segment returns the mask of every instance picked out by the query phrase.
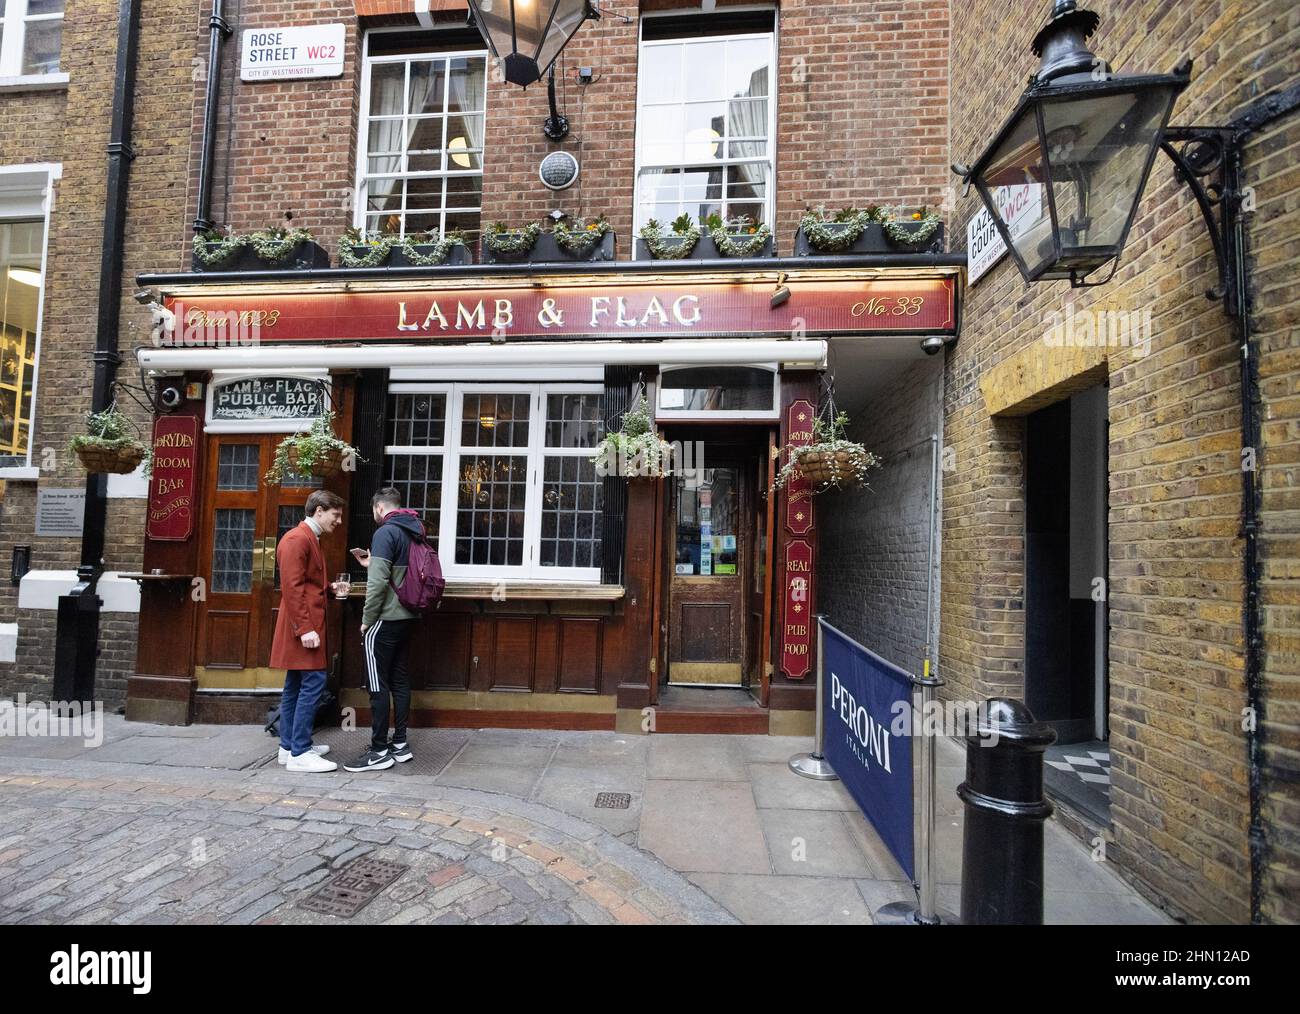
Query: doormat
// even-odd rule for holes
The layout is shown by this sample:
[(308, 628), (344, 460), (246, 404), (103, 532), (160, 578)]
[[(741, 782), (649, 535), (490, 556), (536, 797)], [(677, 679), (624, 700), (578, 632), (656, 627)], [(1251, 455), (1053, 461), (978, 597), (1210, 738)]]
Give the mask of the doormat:
[(631, 797), (630, 793), (601, 792), (596, 795), (595, 808), (627, 809), (630, 807)]
[(346, 918), (354, 916), (408, 869), (407, 865), (361, 856), (308, 897), (299, 902), (299, 908)]

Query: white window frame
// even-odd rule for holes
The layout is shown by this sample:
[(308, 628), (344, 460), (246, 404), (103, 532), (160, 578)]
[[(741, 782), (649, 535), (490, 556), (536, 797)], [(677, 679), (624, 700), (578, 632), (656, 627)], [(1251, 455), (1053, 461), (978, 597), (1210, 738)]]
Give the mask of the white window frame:
[[(525, 580), (537, 582), (600, 584), (601, 568), (557, 567), (540, 565), (540, 548), (545, 458), (555, 456), (583, 456), (591, 458), (596, 448), (556, 448), (546, 446), (546, 398), (552, 394), (604, 394), (603, 383), (525, 383), (504, 381), (493, 383), (474, 382), (430, 383), (390, 383), (387, 394), (443, 394), (447, 397), (443, 444), (439, 446), (384, 445), (385, 460), (394, 455), (437, 455), (443, 458), (442, 484), (436, 547), (447, 579), (478, 580)], [(458, 518), (459, 460), (464, 455), (509, 455), (526, 458), (528, 468), (523, 539), (524, 563), (517, 565), (487, 565), (457, 564), (455, 554)], [(461, 447), (459, 436), (462, 427), (464, 395), (473, 393), (530, 394), (529, 439), (527, 447)], [(385, 461), (385, 481), (389, 471)]]
[(67, 83), (69, 77), (61, 68), (62, 45), (60, 45), (60, 71), (40, 74), (24, 74), (23, 61), (28, 23), (58, 21), (66, 23), (64, 12), (31, 15), (27, 14), (29, 0), (7, 0), (4, 16), (0, 16), (0, 24), (3, 28), (3, 37), (0, 41), (0, 86), (13, 84), (32, 85), (58, 85)]
[[(361, 62), (361, 77), (353, 201), (353, 226), (365, 233), (368, 205), (368, 148), (371, 116), (370, 109), (371, 68), (377, 64), (392, 63), (408, 63), (412, 61), (465, 58), (482, 58), (485, 64), (484, 117), (484, 148), (480, 155), (481, 169), (449, 169), (446, 148), (442, 150), (444, 168), (438, 172), (399, 173), (392, 176), (395, 181), (460, 176), (477, 176), (481, 183), (485, 177), (488, 104), (491, 82), (492, 56), (486, 48), (442, 51), (435, 50), (416, 53), (370, 57), (370, 36), (383, 32), (409, 29), (377, 29), (364, 33)], [(445, 205), (437, 212), (441, 232), (445, 232), (447, 209)], [(401, 235), (406, 236), (407, 211), (404, 197), (401, 214), (402, 224)], [(444, 86), (442, 121), (446, 122), (449, 88)], [(482, 189), (480, 189), (479, 214), (481, 232), (483, 223)], [(388, 178), (387, 174), (377, 174), (376, 178)], [(406, 91), (409, 95), (409, 70)], [(426, 208), (420, 214), (430, 214)]]
[[(772, 420), (780, 418), (780, 376), (778, 363), (726, 363), (710, 367), (703, 364), (661, 364), (655, 395), (655, 416), (657, 420)], [(767, 411), (757, 410), (706, 410), (679, 408), (666, 408), (661, 405), (664, 389), (663, 380), (665, 376), (680, 369), (725, 369), (746, 368), (770, 371), (772, 375), (772, 409)]]
[[(642, 178), (643, 170), (653, 168), (686, 169), (687, 163), (674, 164), (650, 163), (643, 159), (643, 136), (641, 110), (646, 89), (644, 80), (645, 62), (640, 56), (647, 48), (695, 42), (725, 42), (767, 38), (770, 45), (768, 110), (767, 179), (764, 222), (775, 229), (777, 182), (776, 178), (777, 152), (776, 110), (778, 101), (779, 53), (777, 22), (774, 15), (773, 31), (768, 32), (715, 35), (683, 36), (659, 40), (645, 40), (644, 27), (647, 20), (656, 16), (679, 16), (683, 14), (679, 9), (642, 15), (638, 30), (638, 62), (632, 219), (636, 233), (645, 223), (640, 219)], [(725, 153), (723, 158), (710, 161), (706, 165), (723, 169), (723, 206), (726, 204), (726, 167), (757, 161), (750, 158), (732, 158)], [(727, 12), (755, 10), (774, 10), (766, 6), (727, 7)], [(683, 87), (683, 104), (687, 103)]]
[(39, 468), (32, 466), (32, 443), (40, 394), (39, 390), (44, 311), (48, 274), (48, 261), (52, 211), (54, 204), (54, 184), (62, 175), (62, 163), (35, 163), (0, 166), (0, 221), (43, 219), (43, 240), (40, 269), (42, 281), (38, 298), (33, 379), (26, 464), (21, 466), (0, 466), (0, 480), (35, 480), (39, 478)]

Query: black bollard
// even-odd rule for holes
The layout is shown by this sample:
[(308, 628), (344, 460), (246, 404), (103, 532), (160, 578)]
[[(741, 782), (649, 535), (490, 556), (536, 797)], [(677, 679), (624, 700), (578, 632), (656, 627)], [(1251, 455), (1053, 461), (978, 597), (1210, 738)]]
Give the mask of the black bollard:
[[(1043, 753), (1056, 739), (1055, 729), (1036, 721), (1024, 703), (1013, 699), (997, 698), (986, 701), (987, 714), (981, 716), (977, 734), (968, 735), (966, 780), (956, 791), (966, 807), (963, 841), (961, 916), (962, 925), (985, 924), (1042, 925), (1043, 918), (1044, 822), (1054, 809), (1043, 797)], [(996, 745), (990, 745), (994, 731), (997, 736)]]

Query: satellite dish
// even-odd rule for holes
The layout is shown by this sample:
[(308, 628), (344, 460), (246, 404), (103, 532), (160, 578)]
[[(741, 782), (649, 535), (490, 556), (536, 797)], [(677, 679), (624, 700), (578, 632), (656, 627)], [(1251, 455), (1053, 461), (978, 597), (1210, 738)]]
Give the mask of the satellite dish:
[(544, 185), (553, 191), (567, 189), (577, 180), (579, 173), (579, 162), (569, 151), (552, 151), (541, 161), (539, 168), (539, 178)]

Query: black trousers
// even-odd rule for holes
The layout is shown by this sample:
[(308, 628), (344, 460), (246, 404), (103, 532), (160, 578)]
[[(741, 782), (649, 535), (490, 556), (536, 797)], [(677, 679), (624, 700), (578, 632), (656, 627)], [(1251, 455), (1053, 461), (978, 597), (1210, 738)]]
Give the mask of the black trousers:
[(363, 644), (372, 712), (372, 750), (379, 751), (386, 750), (388, 739), (390, 692), (394, 703), (394, 743), (406, 743), (411, 694), (407, 664), (409, 643), (415, 620), (379, 620), (365, 632)]

